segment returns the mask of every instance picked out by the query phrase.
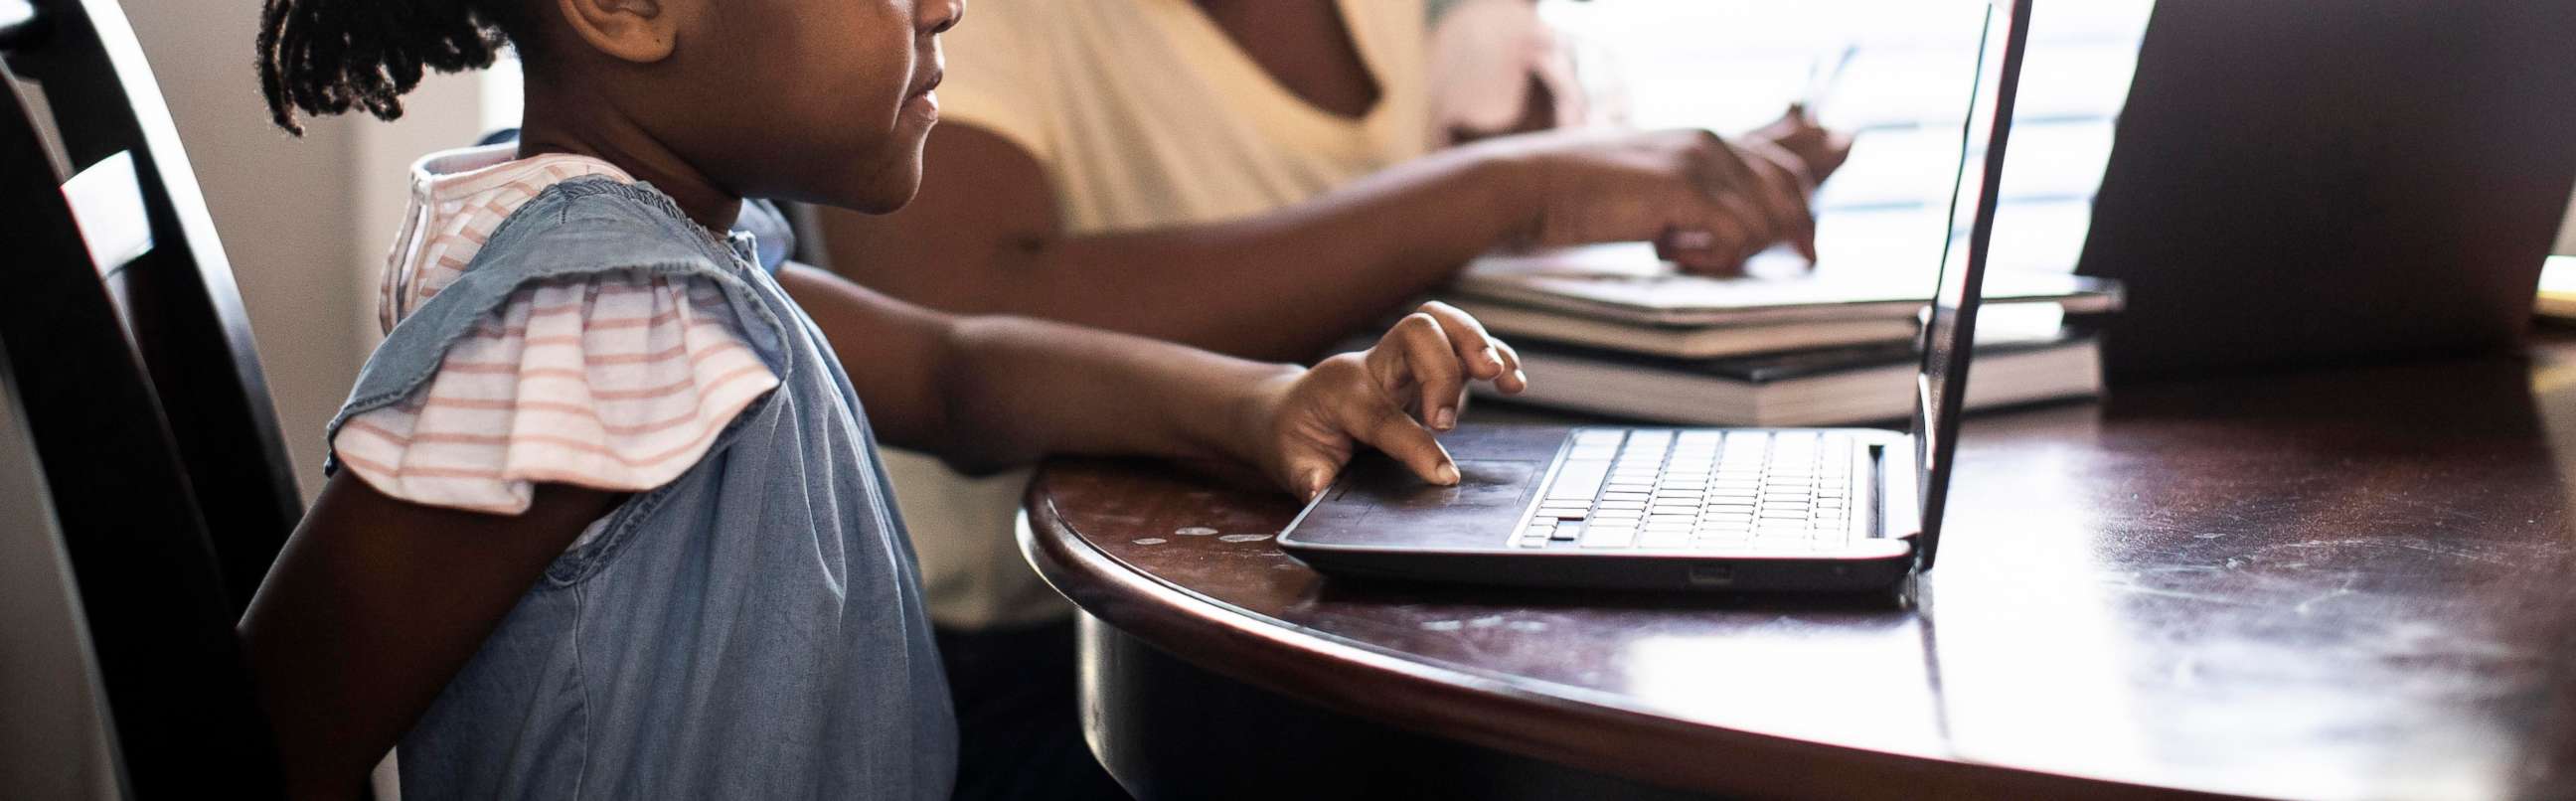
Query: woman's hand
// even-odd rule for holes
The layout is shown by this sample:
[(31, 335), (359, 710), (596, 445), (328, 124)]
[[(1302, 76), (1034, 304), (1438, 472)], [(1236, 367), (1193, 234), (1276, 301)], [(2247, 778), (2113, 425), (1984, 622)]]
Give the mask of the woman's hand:
[(1816, 124), (1802, 105), (1794, 104), (1778, 119), (1739, 138), (1739, 144), (1766, 146), (1767, 151), (1794, 158), (1789, 164), (1811, 190), (1828, 178), (1845, 163), (1855, 140), (1851, 134), (1831, 130)]
[(1362, 443), (1383, 451), (1426, 481), (1446, 485), (1458, 482), (1458, 470), (1432, 432), (1454, 429), (1468, 380), (1491, 381), (1506, 394), (1518, 393), (1528, 385), (1513, 349), (1488, 335), (1472, 317), (1446, 304), (1431, 302), (1398, 322), (1370, 350), (1334, 356), (1305, 371), (1284, 374), (1259, 388), (1250, 420), (1252, 450), (1246, 455), (1282, 487), (1308, 500), (1326, 488)]
[(1776, 122), (1758, 135), (1731, 143), (1705, 130), (1623, 131), (1564, 131), (1496, 139), (1468, 146), (1510, 165), (1505, 202), (1524, 219), (1522, 244), (1541, 248), (1626, 241), (1654, 241), (1659, 255), (1693, 273), (1736, 274), (1751, 256), (1783, 241), (1814, 259), (1814, 218), (1808, 202), (1820, 178), (1839, 164), (1849, 138), (1810, 126), (1794, 130)]

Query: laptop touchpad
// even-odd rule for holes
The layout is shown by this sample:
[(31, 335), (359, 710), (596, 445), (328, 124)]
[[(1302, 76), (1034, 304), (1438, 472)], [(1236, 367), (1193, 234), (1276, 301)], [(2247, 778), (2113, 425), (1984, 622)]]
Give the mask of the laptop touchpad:
[(1404, 544), (1422, 546), (1500, 545), (1508, 535), (1531, 495), (1546, 463), (1520, 460), (1458, 460), (1461, 478), (1457, 486), (1437, 486), (1414, 476), (1402, 465), (1380, 455), (1371, 454), (1355, 459), (1339, 492), (1315, 509), (1299, 527), (1299, 537), (1310, 541), (1349, 544)]
[(1347, 484), (1339, 500), (1363, 500), (1381, 507), (1411, 511), (1459, 509), (1496, 506), (1517, 508), (1537, 475), (1538, 463), (1500, 460), (1458, 460), (1461, 479), (1456, 486), (1438, 486), (1414, 476), (1408, 469), (1388, 458), (1372, 459), (1365, 466), (1355, 465), (1353, 481)]

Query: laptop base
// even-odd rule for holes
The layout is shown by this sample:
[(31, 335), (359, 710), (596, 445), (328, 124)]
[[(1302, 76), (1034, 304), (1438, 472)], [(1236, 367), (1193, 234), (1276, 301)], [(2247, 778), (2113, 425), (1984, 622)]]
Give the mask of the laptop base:
[(1831, 592), (1882, 590), (1902, 584), (1915, 570), (1912, 449), (1906, 437), (1892, 432), (1854, 429), (1639, 429), (1644, 432), (1828, 433), (1862, 441), (1876, 457), (1859, 485), (1871, 487), (1867, 530), (1830, 549), (1787, 554), (1768, 544), (1699, 542), (1687, 546), (1602, 549), (1567, 547), (1535, 549), (1516, 543), (1528, 516), (1564, 477), (1578, 432), (1563, 427), (1468, 426), (1451, 433), (1446, 441), (1463, 474), (1458, 487), (1426, 484), (1383, 456), (1364, 455), (1294, 520), (1278, 540), (1285, 551), (1325, 574), (1345, 577), (1597, 590), (1735, 592), (1754, 591)]

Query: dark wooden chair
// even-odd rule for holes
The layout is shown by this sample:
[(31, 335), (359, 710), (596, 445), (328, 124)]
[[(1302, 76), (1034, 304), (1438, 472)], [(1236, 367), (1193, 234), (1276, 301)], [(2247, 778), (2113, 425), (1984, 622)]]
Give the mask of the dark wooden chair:
[(123, 14), (111, 0), (0, 0), (0, 63), (10, 102), (0, 110), (0, 254), (0, 376), (16, 394), (86, 621), (127, 792), (138, 797), (278, 796), (280, 783), (273, 741), (238, 651), (233, 625), (301, 511), (237, 291), (158, 90)]
[[(171, 119), (126, 20), (113, 0), (45, 0), (0, 52), (10, 74), (37, 87), (21, 93), (21, 109), (40, 91), (42, 107), (32, 109), (48, 159), (63, 179), (94, 168), (131, 172), (142, 204), (114, 211), (139, 214), (140, 219), (123, 221), (149, 233), (150, 248), (96, 270), (152, 382), (211, 535), (228, 603), (235, 613), (243, 610), (301, 513), (301, 503), (237, 286)], [(0, 0), (0, 6), (29, 7), (23, 2)]]

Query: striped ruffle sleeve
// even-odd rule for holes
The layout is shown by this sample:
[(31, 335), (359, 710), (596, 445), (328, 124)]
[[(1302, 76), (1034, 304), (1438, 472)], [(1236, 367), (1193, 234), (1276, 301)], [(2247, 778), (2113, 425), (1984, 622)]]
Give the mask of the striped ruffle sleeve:
[(556, 482), (614, 491), (649, 491), (678, 477), (705, 456), (729, 422), (779, 381), (744, 338), (731, 306), (707, 279), (636, 274), (595, 275), (524, 285), (447, 350), (435, 374), (403, 401), (354, 415), (336, 432), (332, 445), (340, 462), (380, 492), (412, 503), (507, 514), (526, 510), (536, 482)]

